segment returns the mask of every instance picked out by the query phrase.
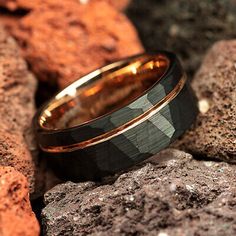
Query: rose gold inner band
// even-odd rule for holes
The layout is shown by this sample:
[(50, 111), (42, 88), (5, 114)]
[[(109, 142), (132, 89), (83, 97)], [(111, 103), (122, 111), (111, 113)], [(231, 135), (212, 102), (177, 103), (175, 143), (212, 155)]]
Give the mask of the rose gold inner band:
[(49, 131), (70, 128), (87, 123), (100, 118), (113, 112), (129, 104), (143, 94), (161, 79), (169, 67), (169, 59), (164, 55), (158, 54), (153, 56), (147, 55), (138, 56), (132, 59), (123, 60), (104, 67), (93, 72), (83, 77), (65, 89), (52, 99), (39, 117), (39, 123), (41, 128)]

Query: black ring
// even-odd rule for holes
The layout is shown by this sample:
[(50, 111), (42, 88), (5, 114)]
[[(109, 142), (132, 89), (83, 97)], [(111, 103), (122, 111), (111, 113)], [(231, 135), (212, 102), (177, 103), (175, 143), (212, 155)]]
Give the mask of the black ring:
[[(154, 54), (144, 54), (131, 57), (111, 64), (93, 72), (73, 83), (54, 97), (37, 112), (34, 121), (39, 146), (48, 153), (54, 166), (59, 164), (58, 170), (63, 170), (63, 176), (68, 176), (72, 179), (92, 179), (117, 172), (128, 168), (149, 157), (165, 148), (188, 129), (195, 119), (198, 112), (195, 96), (186, 80), (186, 76), (176, 56), (172, 53), (160, 51)], [(97, 115), (93, 118), (77, 124), (66, 126), (69, 117), (74, 115), (72, 111), (80, 108), (76, 102), (82, 103), (90, 100), (95, 104), (89, 104), (90, 111), (99, 102), (101, 90), (108, 90), (102, 93), (104, 98), (109, 89), (115, 93), (119, 88), (122, 92), (126, 88), (123, 84), (128, 83), (128, 89), (132, 89), (129, 95), (141, 88), (134, 86), (138, 78), (144, 78), (142, 84), (146, 83), (146, 79), (152, 81), (151, 85), (137, 96), (132, 96), (122, 106), (118, 104), (109, 112), (108, 107), (103, 115)], [(80, 100), (76, 101), (78, 92), (82, 94)], [(108, 94), (107, 99), (112, 98), (112, 94)], [(131, 78), (135, 79), (133, 84)]]

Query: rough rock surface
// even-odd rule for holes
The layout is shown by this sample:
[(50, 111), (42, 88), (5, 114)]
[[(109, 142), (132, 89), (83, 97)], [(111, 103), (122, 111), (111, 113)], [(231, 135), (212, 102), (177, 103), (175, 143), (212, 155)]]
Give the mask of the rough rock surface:
[[(23, 17), (30, 13), (32, 10), (40, 8), (43, 6), (46, 7), (54, 7), (60, 5), (64, 6), (64, 5), (68, 3), (68, 1), (75, 2), (78, 4), (89, 4), (90, 2), (97, 1), (102, 1), (100, 0), (69, 0), (65, 1), (51, 0), (29, 0), (31, 1), (25, 0), (0, 0), (0, 23), (4, 25), (7, 29), (11, 33), (17, 25), (19, 20)], [(131, 0), (101, 0), (110, 4), (119, 10), (125, 10), (128, 6), (130, 4)]]
[(114, 0), (104, 0), (107, 1), (115, 7), (120, 10), (125, 10), (129, 5), (132, 0), (118, 0), (120, 1)]
[(36, 80), (32, 74), (28, 70), (26, 63), (20, 54), (20, 50), (16, 44), (15, 40), (6, 33), (4, 29), (0, 26), (0, 117), (1, 121), (0, 126), (0, 166), (11, 166), (22, 173), (26, 176), (30, 185), (30, 192), (33, 194), (32, 197), (36, 197), (47, 189), (55, 185), (58, 181), (48, 169), (46, 165), (38, 156), (38, 151), (36, 147), (35, 139), (32, 130), (31, 121), (35, 112), (34, 99), (34, 95), (36, 88)]
[(175, 144), (176, 147), (186, 150), (196, 155), (206, 156), (211, 158), (223, 160), (236, 163), (236, 40), (231, 40), (229, 41), (220, 41), (213, 46), (208, 53), (193, 81), (192, 85), (199, 99), (199, 103), (200, 113), (193, 129), (186, 133), (180, 141)]
[(22, 47), (24, 56), (39, 79), (53, 84), (58, 83), (60, 88), (64, 87), (79, 77), (101, 66), (119, 58), (139, 53), (143, 50), (134, 28), (127, 18), (104, 1), (100, 2), (92, 2), (89, 4), (78, 4), (73, 2), (47, 7), (43, 7), (35, 10), (21, 19), (18, 30), (14, 31), (14, 35), (18, 40)]
[(147, 0), (143, 1), (137, 0), (133, 0), (129, 6), (128, 15), (136, 26), (142, 41), (145, 48), (152, 51), (156, 49), (167, 49), (175, 52), (180, 56), (184, 63), (185, 69), (192, 75), (200, 64), (204, 55), (206, 50), (216, 41), (223, 39), (230, 39), (236, 37), (236, 0), (200, 0), (196, 2), (195, 0), (174, 0), (170, 1), (160, 0)]
[(16, 26), (18, 22), (18, 21), (20, 18), (19, 16), (11, 15), (12, 14), (8, 14), (2, 13), (0, 10), (0, 24), (4, 26), (8, 32), (11, 32)]
[(225, 163), (206, 162), (194, 160), (191, 155), (183, 152), (172, 149), (166, 149), (136, 169), (123, 174), (114, 181), (106, 184), (97, 185), (93, 182), (77, 183), (68, 182), (57, 186), (45, 194), (45, 200), (46, 206), (43, 210), (42, 215), (45, 234), (50, 236), (61, 235), (168, 235), (202, 235), (212, 236), (214, 235), (236, 235), (236, 185), (235, 181), (236, 173), (236, 166)]
[(31, 123), (31, 119), (35, 112), (34, 103), (34, 92), (36, 88), (36, 81), (32, 74), (28, 70), (25, 62), (20, 55), (20, 53), (15, 41), (9, 36), (8, 36), (1, 26), (0, 29), (0, 116), (1, 120), (0, 127), (0, 165), (7, 166), (13, 166), (27, 177), (29, 181), (32, 190), (34, 187), (34, 172), (35, 166), (29, 149), (34, 152), (35, 146), (33, 142), (30, 129)]
[[(24, 10), (28, 11), (31, 10), (36, 9), (42, 6), (43, 5), (50, 5), (55, 4), (57, 5), (64, 4), (57, 0), (12, 0), (0, 0), (0, 6), (3, 7), (7, 8), (9, 11)], [(129, 4), (131, 0), (118, 0), (120, 1), (114, 0), (67, 0), (64, 2), (72, 1), (70, 2), (75, 2), (78, 4), (88, 4), (89, 2), (96, 1), (102, 1), (107, 2), (116, 8), (120, 10), (122, 10), (126, 8)]]
[(0, 235), (3, 236), (35, 236), (39, 235), (39, 225), (33, 212), (32, 211), (29, 200), (29, 193), (28, 184), (26, 178), (22, 174), (15, 170), (11, 167), (0, 167)]

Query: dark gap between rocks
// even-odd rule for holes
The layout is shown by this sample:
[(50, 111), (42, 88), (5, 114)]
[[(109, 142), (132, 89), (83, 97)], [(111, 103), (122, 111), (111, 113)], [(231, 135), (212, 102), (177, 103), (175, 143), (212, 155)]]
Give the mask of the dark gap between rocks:
[[(43, 199), (43, 195), (42, 197), (40, 197), (36, 199), (31, 201), (31, 203), (32, 209), (35, 214), (37, 219), (38, 219), (40, 226), (41, 229), (42, 229), (42, 218), (41, 215), (42, 210), (45, 206)], [(43, 234), (42, 230), (41, 231), (40, 234), (40, 236), (44, 235)]]
[(11, 11), (3, 7), (0, 7), (0, 15), (10, 16), (18, 18), (16, 17), (23, 17), (29, 13), (30, 11), (31, 10), (22, 9), (18, 9), (14, 11)]
[(38, 108), (48, 100), (54, 95), (55, 95), (58, 90), (57, 86), (51, 85), (47, 83), (40, 81), (38, 81), (37, 91), (36, 92), (35, 97), (36, 107)]

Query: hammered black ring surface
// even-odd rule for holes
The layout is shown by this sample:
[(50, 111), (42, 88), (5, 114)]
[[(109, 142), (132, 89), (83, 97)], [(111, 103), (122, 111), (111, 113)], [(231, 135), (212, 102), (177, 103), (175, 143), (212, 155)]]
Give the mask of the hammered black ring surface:
[(124, 59), (101, 68), (81, 78), (60, 92), (38, 111), (34, 119), (34, 124), (39, 145), (44, 152), (48, 153), (49, 159), (58, 172), (63, 176), (74, 180), (99, 178), (128, 168), (157, 153), (168, 146), (189, 128), (195, 119), (198, 112), (196, 99), (190, 87), (185, 74), (178, 60), (174, 54), (160, 51), (154, 54), (143, 54)]

